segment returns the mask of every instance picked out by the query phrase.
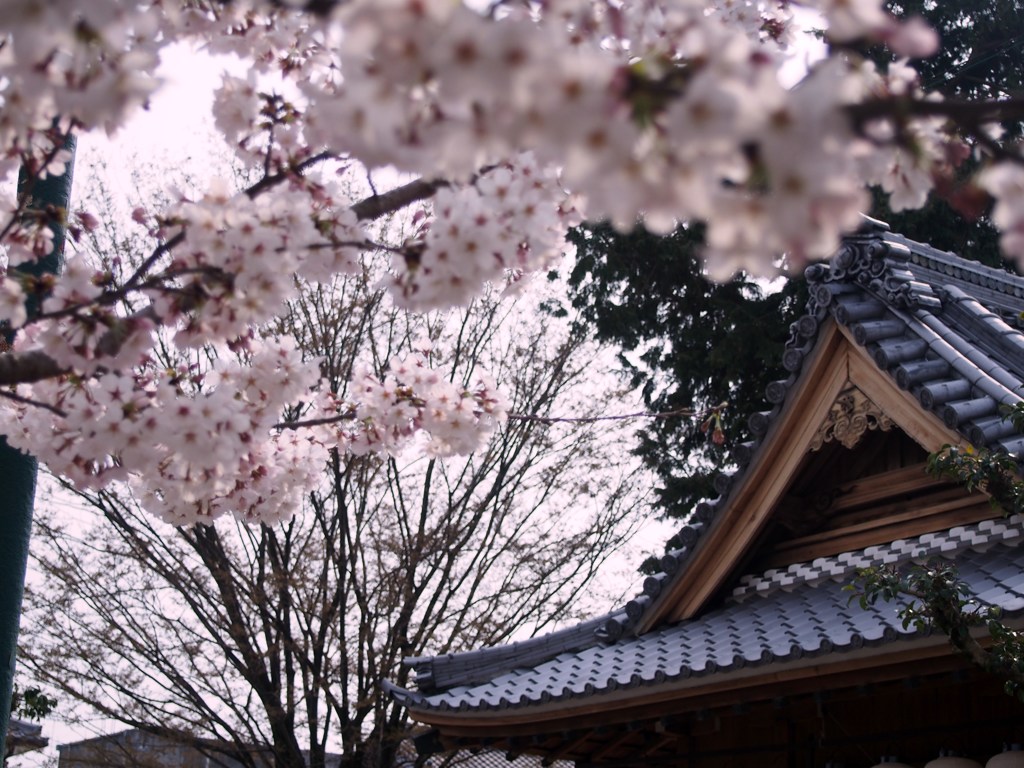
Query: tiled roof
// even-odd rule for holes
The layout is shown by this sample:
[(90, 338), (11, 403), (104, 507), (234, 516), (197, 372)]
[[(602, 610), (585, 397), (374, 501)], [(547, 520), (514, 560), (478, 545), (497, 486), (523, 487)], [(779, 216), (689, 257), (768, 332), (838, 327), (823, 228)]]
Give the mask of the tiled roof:
[(615, 637), (627, 632), (654, 606), (665, 585), (671, 581), (714, 518), (779, 413), (828, 315), (847, 328), (856, 341), (867, 348), (876, 364), (918, 400), (924, 410), (930, 411), (976, 446), (1016, 454), (1024, 451), (1024, 439), (1003, 416), (1001, 409), (1024, 399), (1024, 336), (1018, 328), (1024, 308), (1024, 278), (961, 258), (888, 232), (885, 224), (869, 220), (861, 233), (850, 236), (830, 262), (807, 269), (811, 297), (805, 315), (793, 324), (782, 362), (791, 375), (768, 386), (766, 396), (773, 409), (750, 416), (750, 429), (757, 437), (740, 451), (740, 471), (717, 478), (718, 500), (700, 503), (676, 537), (682, 546), (662, 557), (662, 573), (646, 578), (642, 593), (608, 630)]
[(1016, 514), (1010, 518), (988, 520), (975, 524), (955, 527), (946, 531), (925, 534), (916, 538), (894, 541), (884, 545), (871, 546), (861, 551), (843, 553), (833, 557), (818, 558), (811, 562), (794, 564), (784, 568), (771, 569), (761, 574), (743, 576), (732, 593), (733, 600), (742, 601), (754, 595), (764, 595), (780, 589), (786, 590), (803, 583), (815, 583), (825, 580), (849, 581), (855, 577), (858, 570), (873, 567), (898, 565), (910, 561), (919, 561), (938, 556), (949, 556), (973, 547), (986, 547), (998, 543), (1019, 543), (1024, 535), (1024, 518)]
[[(618, 690), (726, 673), (742, 668), (762, 666), (885, 644), (915, 636), (915, 631), (904, 627), (896, 605), (883, 602), (863, 609), (845, 588), (847, 574), (825, 579), (823, 568), (808, 565), (808, 574), (781, 586), (769, 573), (748, 584), (754, 588), (701, 617), (613, 643), (561, 654), (528, 669), (516, 668), (483, 683), (454, 686), (431, 694), (391, 688), (394, 696), (413, 709), (446, 711), (499, 710), (598, 695)], [(931, 540), (922, 537), (900, 554), (900, 562), (955, 555), (960, 578), (985, 602), (1002, 607), (1007, 616), (1024, 614), (1024, 549), (1002, 542), (1022, 536), (1022, 519), (1014, 518), (1004, 525), (972, 526), (972, 531)], [(887, 562), (889, 553), (870, 548), (853, 556), (869, 563)], [(952, 552), (948, 545), (953, 540), (962, 547)]]
[(422, 691), (448, 687), (455, 684), (464, 684), (489, 680), (496, 674), (506, 670), (513, 666), (522, 667), (543, 661), (559, 653), (576, 650), (594, 645), (597, 641), (597, 635), (609, 622), (618, 620), (619, 612), (614, 612), (568, 628), (524, 641), (501, 646), (432, 657), (409, 657), (404, 660), (405, 664), (413, 667), (416, 674), (417, 687)]
[(513, 759), (503, 750), (485, 749), (475, 751), (461, 750), (452, 754), (447, 754), (440, 756), (435, 755), (427, 758), (424, 764), (426, 768), (573, 768), (573, 763), (564, 760), (544, 761), (540, 756), (532, 755), (519, 755)]
[[(846, 616), (846, 596), (832, 580), (817, 586), (822, 579), (847, 578), (860, 561), (899, 561), (987, 545), (1000, 536), (1020, 536), (1020, 525), (995, 522), (951, 531), (930, 541), (928, 536), (748, 577), (738, 586), (735, 603), (701, 619), (634, 638), (631, 633), (684, 568), (687, 558), (727, 501), (731, 489), (784, 405), (825, 320), (830, 316), (869, 352), (876, 364), (947, 425), (978, 446), (1015, 453), (1024, 450), (1024, 439), (1003, 418), (1001, 407), (1018, 403), (1024, 376), (1024, 335), (1017, 329), (1024, 306), (1024, 278), (972, 262), (888, 232), (884, 224), (870, 221), (859, 234), (848, 237), (831, 263), (807, 269), (811, 295), (806, 314), (793, 324), (782, 362), (790, 377), (769, 385), (766, 396), (773, 409), (752, 415), (749, 422), (756, 439), (741, 448), (738, 473), (718, 477), (719, 499), (699, 504), (675, 538), (680, 547), (661, 558), (662, 572), (645, 578), (642, 593), (618, 610), (575, 627), (509, 647), (485, 649), (464, 654), (406, 660), (415, 665), (419, 694), (395, 689), (395, 695), (415, 707), (513, 706), (554, 697), (588, 695), (609, 685), (648, 684), (644, 659), (657, 658), (663, 643), (691, 643), (703, 631), (725, 648), (733, 648), (734, 660), (724, 651), (695, 648), (691, 657), (670, 656), (679, 666), (661, 668), (661, 676), (697, 674), (827, 649), (846, 647), (843, 642), (880, 642), (904, 632), (892, 613), (867, 616), (867, 633), (843, 634), (842, 623), (819, 626), (822, 609)], [(763, 599), (767, 610), (785, 611), (790, 623), (804, 621), (798, 635), (782, 631), (790, 650), (763, 637), (756, 647), (737, 646), (728, 639), (728, 622)], [(626, 663), (628, 654), (637, 654), (640, 668), (601, 675), (602, 664)], [(586, 682), (558, 689), (565, 663), (584, 665), (569, 676)], [(1020, 598), (1006, 594), (1011, 603)]]

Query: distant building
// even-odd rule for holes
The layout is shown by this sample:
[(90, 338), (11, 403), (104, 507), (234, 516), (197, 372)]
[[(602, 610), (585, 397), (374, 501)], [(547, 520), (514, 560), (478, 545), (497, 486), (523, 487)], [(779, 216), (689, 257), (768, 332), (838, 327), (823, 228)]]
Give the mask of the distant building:
[[(246, 764), (238, 757), (231, 757), (232, 745), (227, 743), (195, 739), (179, 740), (134, 729), (57, 746), (59, 755), (58, 768), (180, 768), (242, 768)], [(273, 759), (267, 747), (251, 746), (248, 751), (258, 766), (273, 767)], [(327, 754), (326, 768), (341, 768), (341, 755)]]
[(41, 735), (42, 726), (22, 720), (12, 718), (9, 723), (4, 755), (5, 760), (10, 757), (42, 749), (48, 745), (49, 739)]

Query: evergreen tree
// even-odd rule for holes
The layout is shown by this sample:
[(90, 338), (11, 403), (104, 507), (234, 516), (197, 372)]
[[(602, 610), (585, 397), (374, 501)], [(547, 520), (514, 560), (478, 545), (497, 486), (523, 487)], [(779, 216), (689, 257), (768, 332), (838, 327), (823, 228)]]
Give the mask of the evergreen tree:
[[(747, 414), (763, 409), (765, 385), (782, 376), (780, 361), (789, 325), (803, 308), (805, 290), (803, 280), (788, 280), (781, 290), (771, 292), (742, 274), (725, 283), (713, 283), (703, 274), (699, 254), (703, 237), (699, 227), (683, 227), (663, 238), (639, 228), (626, 235), (605, 224), (579, 226), (569, 237), (577, 249), (577, 262), (570, 276), (572, 305), (601, 340), (620, 346), (619, 360), (633, 387), (641, 387), (646, 407), (661, 412), (692, 408), (705, 414), (703, 418), (675, 417), (651, 420), (638, 431), (637, 453), (659, 475), (658, 504), (665, 516), (685, 516), (697, 501), (713, 494), (713, 480), (720, 467), (730, 464), (737, 445), (748, 438)], [(720, 422), (724, 443), (715, 443)], [(724, 402), (726, 407), (717, 413), (713, 410)]]

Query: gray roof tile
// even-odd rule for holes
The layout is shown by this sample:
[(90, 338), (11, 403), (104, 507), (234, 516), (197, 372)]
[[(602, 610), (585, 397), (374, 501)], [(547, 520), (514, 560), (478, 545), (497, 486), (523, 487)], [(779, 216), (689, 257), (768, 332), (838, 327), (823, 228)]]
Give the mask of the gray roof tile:
[[(1020, 519), (994, 521), (793, 566), (740, 579), (728, 605), (681, 630), (677, 627), (631, 638), (629, 630), (657, 605), (665, 584), (685, 572), (686, 561), (734, 484), (731, 476), (718, 489), (723, 498), (699, 504), (677, 538), (681, 548), (662, 559), (664, 573), (644, 580), (644, 593), (624, 608), (553, 634), (505, 647), (413, 661), (422, 691), (431, 692), (431, 707), (471, 701), (490, 706), (518, 706), (521, 699), (535, 701), (533, 691), (513, 693), (522, 673), (508, 668), (513, 664), (535, 668), (541, 695), (549, 696), (592, 695), (613, 680), (619, 685), (732, 668), (740, 657), (745, 664), (766, 663), (764, 655), (777, 658), (892, 639), (906, 633), (878, 609), (847, 612), (838, 583), (863, 566), (982, 550), (1005, 551), (998, 541), (1017, 543), (1023, 534)], [(792, 376), (769, 386), (768, 398), (774, 409), (750, 416), (751, 431), (759, 437), (747, 448), (747, 462), (783, 406), (825, 317), (830, 314), (867, 347), (878, 366), (906, 385), (922, 404), (978, 445), (1015, 452), (1024, 450), (1024, 438), (1001, 422), (1000, 406), (1018, 402), (1024, 377), (1024, 335), (1016, 328), (1024, 306), (1024, 279), (885, 232), (883, 224), (849, 237), (830, 265), (814, 265), (807, 270), (811, 299), (805, 316), (794, 325), (782, 362)], [(1024, 584), (985, 570), (985, 592), (1004, 600), (1007, 611), (1024, 608)], [(722, 626), (738, 626), (740, 639), (724, 642)], [(627, 660), (615, 655), (627, 646), (636, 656)], [(710, 638), (722, 642), (721, 650), (705, 648)], [(751, 632), (750, 616), (762, 619), (755, 632)], [(1003, 563), (1020, 575), (1022, 563)]]
[[(779, 664), (795, 658), (836, 653), (871, 644), (887, 643), (916, 634), (913, 628), (904, 628), (897, 614), (897, 606), (882, 602), (862, 608), (839, 583), (828, 581), (816, 586), (805, 583), (795, 592), (775, 591), (757, 598), (756, 611), (748, 603), (730, 602), (698, 618), (615, 643), (561, 654), (538, 665), (528, 672), (514, 670), (498, 675), (486, 682), (422, 694), (398, 690), (394, 695), (418, 709), (457, 709), (483, 707), (520, 707), (577, 696), (596, 696), (620, 688), (725, 673), (743, 667)], [(983, 552), (963, 551), (957, 561), (961, 578), (984, 595), (986, 602), (1000, 606), (1010, 615), (1024, 610), (1024, 549), (997, 544)], [(767, 615), (777, 617), (771, 625), (751, 626), (750, 615)]]

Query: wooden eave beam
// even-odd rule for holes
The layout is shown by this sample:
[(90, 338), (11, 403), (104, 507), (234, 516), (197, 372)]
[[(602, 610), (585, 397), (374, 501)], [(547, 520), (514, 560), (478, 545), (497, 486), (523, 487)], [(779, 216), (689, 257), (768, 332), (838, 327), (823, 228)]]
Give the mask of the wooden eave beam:
[(901, 494), (923, 493), (935, 490), (948, 489), (951, 485), (950, 481), (933, 477), (927, 474), (927, 462), (920, 463), (866, 476), (862, 479), (850, 482), (850, 489), (834, 499), (827, 511), (832, 515), (860, 507), (868, 506)]
[(570, 741), (566, 741), (552, 752), (551, 757), (555, 760), (560, 760), (579, 751), (594, 735), (590, 730), (586, 730), (580, 735)]
[[(495, 735), (507, 737), (540, 733), (578, 732), (581, 721), (597, 727), (654, 719), (668, 715), (733, 705), (738, 702), (767, 701), (783, 696), (795, 696), (826, 689), (852, 688), (859, 685), (903, 679), (912, 674), (930, 674), (961, 668), (967, 663), (950, 652), (948, 643), (944, 638), (933, 636), (908, 643), (884, 653), (870, 647), (821, 659), (806, 659), (786, 665), (771, 664), (759, 674), (757, 669), (723, 674), (703, 685), (691, 678), (678, 686), (662, 685), (650, 690), (639, 688), (609, 694), (502, 711), (453, 713), (411, 708), (415, 720), (439, 727), (446, 736), (471, 736), (480, 739)], [(592, 739), (592, 734), (584, 734), (580, 740)]]
[(859, 550), (871, 545), (920, 535), (922, 524), (934, 530), (983, 521), (997, 516), (986, 497), (980, 493), (970, 496), (938, 500), (911, 511), (895, 513), (886, 518), (848, 526), (789, 540), (778, 547), (760, 563), (764, 568), (788, 566), (794, 563), (807, 562), (824, 555)]
[(834, 321), (829, 320), (819, 333), (819, 341), (810, 359), (805, 362), (802, 376), (788, 398), (783, 412), (774, 421), (753, 462), (745, 470), (739, 487), (732, 491), (725, 509), (719, 510), (710, 529), (701, 538), (695, 550), (687, 559), (685, 569), (659, 597), (658, 602), (645, 616), (635, 631), (640, 635), (664, 621), (676, 621), (692, 616), (721, 585), (761, 532), (771, 510), (784, 494), (813, 436), (849, 379), (843, 338), (838, 332)]
[(638, 731), (627, 730), (616, 738), (612, 738), (609, 742), (590, 753), (587, 757), (587, 761), (600, 761), (605, 757), (621, 747), (631, 740), (638, 736)]
[(650, 757), (678, 740), (677, 735), (665, 733), (667, 734), (661, 734), (654, 738), (649, 746), (640, 753), (644, 757)]

